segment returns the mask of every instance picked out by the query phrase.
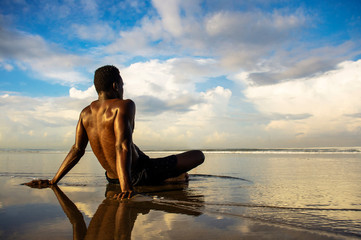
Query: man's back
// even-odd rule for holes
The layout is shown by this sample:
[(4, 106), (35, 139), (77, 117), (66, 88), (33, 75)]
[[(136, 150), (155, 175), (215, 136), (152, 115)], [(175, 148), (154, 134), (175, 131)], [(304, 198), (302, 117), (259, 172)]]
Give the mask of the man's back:
[[(116, 148), (117, 144), (116, 134), (123, 136), (131, 137), (134, 127), (135, 104), (130, 100), (110, 99), (108, 100), (94, 101), (81, 112), (81, 120), (87, 134), (90, 144), (95, 155), (107, 173), (110, 178), (116, 178), (118, 177), (116, 169)], [(133, 152), (133, 160), (137, 159)], [(131, 142), (132, 150), (134, 149), (133, 144)]]

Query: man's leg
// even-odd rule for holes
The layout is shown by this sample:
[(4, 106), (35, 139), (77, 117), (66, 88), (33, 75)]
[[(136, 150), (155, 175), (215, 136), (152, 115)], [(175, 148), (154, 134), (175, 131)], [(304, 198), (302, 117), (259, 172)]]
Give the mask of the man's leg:
[(197, 150), (191, 150), (193, 151), (189, 151), (179, 154), (176, 155), (177, 159), (177, 163), (176, 167), (179, 173), (184, 173), (196, 167), (204, 162), (205, 157), (203, 153), (201, 151)]
[(148, 160), (147, 173), (147, 177), (146, 184), (156, 183), (158, 182), (162, 182), (167, 179), (167, 182), (173, 182), (186, 181), (188, 178), (187, 171), (191, 170), (204, 162), (204, 155), (201, 151), (195, 150), (191, 150), (193, 151), (188, 151), (180, 154), (159, 158), (152, 158)]
[(164, 181), (166, 182), (181, 182), (188, 181), (188, 175), (187, 171), (188, 171), (194, 168), (203, 163), (205, 158), (203, 153), (201, 151), (197, 150), (191, 150), (193, 151), (189, 151), (179, 154), (176, 155), (177, 159), (177, 163), (176, 167), (178, 173), (182, 173), (180, 175), (169, 178)]

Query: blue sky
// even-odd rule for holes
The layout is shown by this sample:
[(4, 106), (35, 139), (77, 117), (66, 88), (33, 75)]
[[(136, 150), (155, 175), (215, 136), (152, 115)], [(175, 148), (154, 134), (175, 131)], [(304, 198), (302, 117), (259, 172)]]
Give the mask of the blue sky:
[(347, 146), (360, 146), (361, 134), (361, 4), (360, 0), (338, 1), (272, 1), (199, 0), (107, 1), (85, 0), (50, 1), (2, 0), (0, 4), (0, 141), (0, 148), (68, 148), (74, 140), (75, 125), (81, 109), (97, 98), (92, 82), (95, 69), (108, 63), (118, 67), (125, 82), (125, 97), (133, 99), (137, 105), (136, 126), (134, 137), (136, 143), (146, 149), (314, 147)]

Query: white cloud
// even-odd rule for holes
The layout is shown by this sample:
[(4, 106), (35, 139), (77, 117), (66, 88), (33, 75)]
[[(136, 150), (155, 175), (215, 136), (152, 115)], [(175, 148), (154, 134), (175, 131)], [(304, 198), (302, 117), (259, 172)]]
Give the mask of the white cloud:
[[(87, 102), (83, 100), (72, 99), (68, 98), (37, 98), (25, 97), (8, 94), (0, 99), (0, 111), (4, 112), (0, 117), (0, 132), (2, 136), (0, 143), (1, 147), (20, 148), (38, 148), (39, 146), (61, 148), (70, 147), (74, 139), (75, 128), (81, 109), (86, 106)], [(72, 132), (71, 136), (66, 135), (67, 132)]]
[(88, 90), (82, 91), (77, 89), (73, 87), (69, 90), (69, 94), (70, 98), (83, 99), (89, 98), (93, 98), (93, 99), (97, 98), (97, 94), (94, 85), (93, 85), (87, 89)]
[(187, 58), (183, 59), (175, 58), (164, 61), (154, 60), (146, 62), (139, 62), (119, 70), (123, 79), (125, 84), (125, 97), (135, 99), (139, 112), (144, 115), (157, 114), (167, 111), (185, 112), (191, 110), (193, 106), (203, 102), (203, 95), (196, 91), (196, 84), (205, 81), (209, 78), (218, 76), (223, 74), (216, 61), (212, 59), (193, 59)]
[(241, 68), (254, 69), (258, 62), (271, 52), (276, 52), (285, 49), (285, 45), (292, 46), (292, 42), (300, 29), (305, 26), (310, 19), (306, 16), (302, 10), (275, 12), (270, 13), (259, 10), (245, 11), (238, 11), (220, 8), (216, 11), (205, 14), (201, 7), (200, 1), (167, 1), (167, 5), (162, 1), (153, 1), (154, 6), (157, 10), (159, 14), (161, 23), (165, 32), (170, 34), (170, 36), (163, 34), (162, 43), (167, 42), (175, 46), (173, 51), (182, 50), (186, 52), (219, 57), (224, 66), (230, 68)]
[[(361, 124), (358, 119), (350, 117), (361, 112), (361, 104), (359, 94), (361, 87), (361, 60), (354, 62), (350, 61), (339, 64), (337, 69), (325, 73), (321, 75), (310, 78), (301, 79), (265, 86), (249, 86), (245, 91), (245, 95), (256, 107), (262, 113), (272, 116), (284, 116), (284, 119), (276, 119), (270, 122), (265, 129), (272, 132), (277, 135), (281, 133), (287, 135), (296, 135), (304, 137), (317, 136), (333, 134), (335, 135), (348, 133), (352, 135), (361, 132)], [(286, 117), (294, 115), (304, 115), (305, 117), (291, 119)]]
[(215, 131), (210, 135), (206, 135), (205, 138), (205, 146), (207, 146), (209, 148), (217, 148), (221, 145), (225, 145), (223, 144), (229, 141), (228, 140), (231, 134), (222, 132)]
[(219, 62), (214, 59), (208, 58), (175, 58), (173, 59), (168, 59), (167, 63), (171, 64), (171, 73), (174, 74), (176, 81), (182, 83), (192, 82), (193, 83), (206, 81), (209, 77), (216, 77), (225, 74), (224, 70), (219, 67)]
[(90, 60), (86, 57), (79, 56), (74, 54), (66, 54), (58, 45), (47, 43), (41, 36), (29, 34), (24, 32), (8, 30), (0, 27), (0, 59), (6, 59), (6, 61), (12, 61), (16, 63), (17, 67), (24, 70), (29, 70), (36, 74), (38, 77), (47, 81), (58, 83), (65, 85), (73, 85), (77, 83), (85, 83), (89, 81), (84, 75), (77, 71), (75, 71), (75, 68), (89, 64)]
[(215, 131), (215, 129), (224, 128), (224, 131), (229, 131), (228, 127), (223, 125), (222, 121), (227, 113), (228, 103), (231, 96), (231, 91), (220, 86), (203, 93), (199, 96), (202, 101), (193, 105), (190, 111), (173, 113), (169, 111), (163, 113), (159, 115), (150, 117), (151, 121), (138, 121), (137, 127), (135, 133), (135, 138), (141, 145), (147, 148), (153, 148), (162, 149), (175, 148), (178, 146), (182, 146), (186, 148), (207, 147), (209, 143), (213, 143), (212, 147), (218, 144), (225, 146), (228, 141), (224, 138), (222, 139), (218, 138), (213, 140), (208, 137), (209, 133)]
[(292, 81), (298, 78), (315, 77), (315, 76), (336, 68), (338, 63), (351, 58), (360, 52), (354, 48), (357, 46), (352, 42), (345, 42), (345, 43), (332, 47), (328, 46), (306, 50), (302, 48), (297, 48), (292, 51), (292, 53), (280, 51), (276, 56), (258, 63), (252, 72), (244, 73), (244, 79), (248, 81), (249, 84), (262, 85), (276, 84), (277, 83), (287, 81)]
[(182, 35), (183, 31), (182, 20), (180, 16), (180, 10), (179, 5), (181, 1), (179, 0), (173, 0), (165, 1), (157, 0), (153, 0), (154, 7), (157, 9), (162, 19), (162, 22), (165, 30), (171, 33), (173, 36), (178, 37)]
[[(304, 25), (306, 21), (305, 15), (304, 17), (302, 13), (287, 14), (283, 15), (277, 12), (271, 13), (265, 13), (260, 11), (246, 12), (241, 12), (219, 11), (205, 19), (205, 24), (207, 32), (210, 36), (218, 36), (228, 40), (245, 42), (251, 44), (256, 44), (267, 43), (287, 39), (286, 36), (290, 31), (298, 28)], [(263, 34), (263, 38), (259, 37)]]
[(195, 93), (195, 84), (198, 82), (203, 82), (208, 78), (218, 76), (223, 73), (217, 65), (217, 62), (211, 59), (180, 59), (176, 58), (165, 61), (153, 60), (146, 62), (138, 62), (120, 70), (123, 79), (125, 83), (126, 95), (131, 97), (142, 96), (153, 96), (163, 100), (171, 100), (183, 95)]
[(119, 32), (119, 38), (109, 45), (104, 47), (104, 51), (109, 54), (124, 53), (131, 56), (150, 56), (166, 54), (172, 51), (171, 46), (167, 45), (169, 43), (168, 34), (165, 32), (161, 22), (158, 18), (150, 18), (146, 16), (142, 19), (140, 27), (139, 25), (129, 30)]
[(96, 41), (109, 41), (114, 39), (115, 37), (115, 33), (113, 29), (106, 23), (95, 23), (97, 24), (86, 25), (74, 24), (71, 26), (72, 32), (70, 33), (74, 34), (75, 33), (79, 38), (83, 40)]

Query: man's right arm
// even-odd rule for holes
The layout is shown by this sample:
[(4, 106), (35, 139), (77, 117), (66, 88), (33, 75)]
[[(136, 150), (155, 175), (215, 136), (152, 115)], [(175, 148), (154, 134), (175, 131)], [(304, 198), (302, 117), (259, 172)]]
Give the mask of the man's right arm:
[(88, 141), (88, 137), (85, 129), (83, 123), (83, 117), (85, 113), (83, 112), (82, 112), (79, 119), (76, 130), (75, 143), (70, 150), (53, 179), (49, 182), (52, 184), (57, 184), (79, 161), (84, 154)]
[(57, 184), (79, 161), (84, 154), (88, 141), (88, 137), (82, 121), (82, 116), (85, 114), (82, 112), (79, 119), (76, 130), (75, 144), (72, 147), (52, 180), (34, 180), (25, 184), (31, 187), (35, 187), (40, 188), (47, 187), (50, 185)]

